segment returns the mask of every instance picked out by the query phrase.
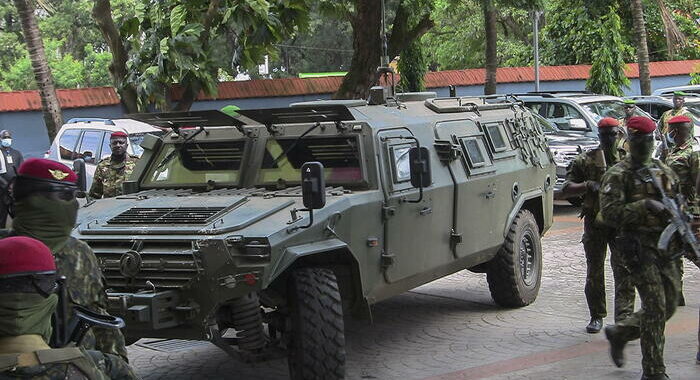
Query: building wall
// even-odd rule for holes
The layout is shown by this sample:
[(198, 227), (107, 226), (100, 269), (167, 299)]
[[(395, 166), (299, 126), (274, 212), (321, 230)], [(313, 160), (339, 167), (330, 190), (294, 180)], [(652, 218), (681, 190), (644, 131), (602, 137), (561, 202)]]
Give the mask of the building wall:
[[(0, 130), (7, 129), (13, 132), (13, 146), (21, 151), (27, 157), (41, 157), (50, 145), (40, 110), (30, 112), (10, 112), (0, 113)], [(330, 99), (331, 94), (317, 94), (313, 95), (282, 97), (237, 99), (197, 101), (193, 105), (191, 110), (219, 109), (229, 104), (233, 104), (243, 109), (287, 107), (290, 103), (323, 99)], [(109, 106), (65, 109), (63, 112), (65, 120), (76, 117), (124, 118), (123, 111), (119, 105)], [(540, 82), (540, 91), (547, 91), (585, 90), (585, 80), (570, 80), (572, 81)], [(652, 90), (666, 87), (686, 85), (690, 79), (688, 75), (680, 76), (656, 77), (652, 78)], [(534, 82), (512, 83), (498, 84), (497, 93), (520, 93), (534, 90)], [(478, 86), (461, 86), (456, 88), (458, 96), (483, 95), (483, 85)], [(630, 88), (624, 90), (627, 95), (639, 94), (639, 83), (638, 79), (632, 79)], [(449, 90), (445, 87), (429, 89), (442, 97), (449, 95)]]

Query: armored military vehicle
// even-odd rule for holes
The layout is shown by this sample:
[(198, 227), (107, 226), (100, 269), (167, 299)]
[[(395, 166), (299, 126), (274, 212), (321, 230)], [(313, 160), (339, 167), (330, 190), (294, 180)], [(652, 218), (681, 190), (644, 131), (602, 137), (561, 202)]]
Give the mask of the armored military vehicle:
[(287, 354), (292, 379), (336, 379), (344, 377), (344, 315), (369, 316), (372, 304), (464, 269), (486, 273), (493, 300), (504, 307), (521, 307), (534, 301), (539, 291), (542, 265), (541, 235), (551, 226), (555, 166), (542, 129), (522, 103), (515, 101), (491, 105), (478, 98), (435, 98), (434, 92), (389, 96), (381, 89), (374, 89), (370, 101), (318, 101), (277, 109), (242, 110), (234, 118), (217, 111), (133, 115), (129, 117), (172, 130), (163, 136), (147, 136), (141, 144), (145, 151), (121, 197), (88, 202), (80, 211), (74, 235), (88, 243), (99, 259), (107, 281), (111, 312), (127, 320), (127, 338), (154, 337), (210, 340), (228, 352), (255, 361)]

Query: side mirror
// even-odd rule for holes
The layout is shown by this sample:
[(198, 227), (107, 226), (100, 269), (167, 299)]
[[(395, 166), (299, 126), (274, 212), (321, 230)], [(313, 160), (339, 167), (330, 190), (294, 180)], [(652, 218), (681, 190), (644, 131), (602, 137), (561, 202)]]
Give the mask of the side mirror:
[(86, 192), (86, 174), (87, 176), (85, 161), (82, 159), (77, 159), (73, 161), (73, 169), (76, 174), (78, 178), (77, 183), (79, 191)]
[(301, 184), (304, 208), (305, 207), (310, 210), (323, 208), (326, 202), (325, 181), (323, 169), (323, 165), (319, 162), (307, 162), (302, 165), (301, 170)]
[(410, 180), (413, 187), (420, 188), (428, 187), (432, 183), (431, 174), (429, 151), (426, 147), (414, 147), (409, 150), (410, 174)]

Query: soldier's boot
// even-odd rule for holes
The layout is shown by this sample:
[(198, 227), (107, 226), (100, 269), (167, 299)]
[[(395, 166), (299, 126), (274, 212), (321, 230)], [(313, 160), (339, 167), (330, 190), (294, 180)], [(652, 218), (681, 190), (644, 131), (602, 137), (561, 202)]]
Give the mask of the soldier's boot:
[(627, 341), (621, 339), (617, 336), (618, 332), (617, 327), (613, 326), (605, 326), (605, 332), (606, 338), (609, 342), (610, 346), (610, 355), (613, 362), (617, 367), (623, 367), (625, 363), (624, 354), (624, 348), (627, 342)]
[(649, 375), (648, 376), (644, 374), (642, 375), (641, 380), (670, 380), (670, 378), (664, 373), (661, 374)]
[(586, 328), (587, 333), (597, 333), (601, 331), (603, 322), (602, 318), (596, 317), (592, 317), (589, 323)]

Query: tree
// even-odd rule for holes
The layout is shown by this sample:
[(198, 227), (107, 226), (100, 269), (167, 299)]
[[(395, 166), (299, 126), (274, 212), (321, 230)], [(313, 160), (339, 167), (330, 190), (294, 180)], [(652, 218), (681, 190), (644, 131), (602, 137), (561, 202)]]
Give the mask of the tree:
[[(366, 98), (370, 87), (379, 80), (376, 69), (382, 64), (381, 56), (383, 51), (382, 34), (382, 2), (375, 0), (349, 0), (337, 1), (325, 0), (322, 4), (326, 13), (350, 20), (353, 31), (353, 55), (349, 71), (345, 77), (339, 89), (334, 95), (335, 99), (358, 98)], [(419, 38), (435, 25), (431, 17), (433, 1), (429, 0), (397, 0), (398, 4), (394, 13), (390, 37), (387, 42), (387, 54), (390, 59), (396, 56), (413, 41)], [(411, 17), (415, 17), (418, 21), (414, 23), (409, 22)]]
[(35, 10), (31, 2), (27, 0), (13, 0), (19, 15), (22, 30), (40, 95), (45, 124), (50, 141), (52, 142), (58, 130), (62, 126), (63, 122), (60, 105), (56, 93), (51, 72), (49, 68), (42, 41), (35, 16)]
[(486, 46), (485, 47), (485, 77), (484, 94), (488, 95), (496, 93), (497, 85), (497, 80), (496, 76), (498, 64), (497, 59), (497, 35), (496, 16), (497, 12), (493, 0), (482, 0), (482, 9), (484, 17), (484, 25)]
[(587, 90), (595, 93), (606, 94), (616, 96), (623, 96), (624, 94), (621, 87), (629, 87), (630, 81), (626, 76), (624, 70), (626, 67), (621, 47), (622, 43), (620, 17), (618, 16), (616, 7), (609, 7), (608, 14), (604, 16), (599, 23), (598, 29), (606, 31), (602, 35), (599, 41), (599, 47), (595, 52), (593, 62), (586, 85)]
[(398, 63), (398, 70), (401, 74), (399, 86), (403, 92), (416, 92), (425, 90), (424, 77), (429, 68), (423, 51), (421, 40), (417, 39), (409, 44), (401, 53), (400, 59)]
[(639, 70), (639, 76), (640, 90), (642, 95), (651, 95), (651, 83), (649, 65), (649, 55), (647, 43), (647, 35), (645, 26), (642, 1), (640, 0), (630, 0), (632, 15), (635, 39), (637, 50), (637, 59)]

